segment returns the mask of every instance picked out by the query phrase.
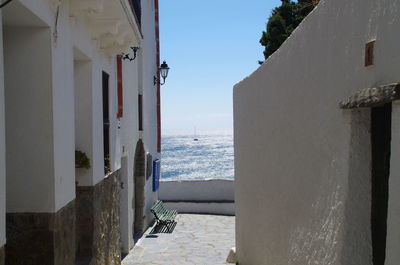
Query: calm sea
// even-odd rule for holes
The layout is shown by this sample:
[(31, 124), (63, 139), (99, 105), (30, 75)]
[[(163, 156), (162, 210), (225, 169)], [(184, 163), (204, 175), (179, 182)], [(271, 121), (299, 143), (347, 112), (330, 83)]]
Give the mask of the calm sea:
[(161, 178), (165, 179), (183, 180), (192, 179), (219, 178), (234, 179), (234, 166), (233, 161), (234, 157), (233, 148), (233, 134), (201, 134), (196, 136), (199, 141), (194, 141), (194, 135), (187, 135), (178, 134), (164, 135), (162, 139), (162, 148)]

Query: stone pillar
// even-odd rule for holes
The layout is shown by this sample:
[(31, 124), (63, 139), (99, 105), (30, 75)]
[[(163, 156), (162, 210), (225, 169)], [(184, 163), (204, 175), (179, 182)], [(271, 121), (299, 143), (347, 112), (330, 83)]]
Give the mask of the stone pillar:
[(118, 170), (110, 175), (94, 186), (82, 187), (77, 187), (77, 218), (76, 241), (76, 250), (77, 260), (89, 260), (91, 265), (121, 265), (120, 235), (119, 208), (119, 192), (120, 185), (119, 177), (120, 171)]
[(145, 161), (145, 152), (144, 145), (142, 139), (139, 139), (136, 146), (134, 165), (134, 187), (135, 191), (134, 196), (134, 200), (132, 204), (134, 208), (135, 217), (134, 222), (134, 234), (142, 234), (144, 231), (144, 217), (145, 195), (145, 183), (146, 179), (145, 174), (145, 170), (146, 166)]
[(58, 265), (60, 264), (71, 265), (75, 264), (75, 201), (73, 201), (55, 213), (7, 213), (7, 225), (6, 264), (11, 265), (34, 265), (38, 264), (45, 265)]

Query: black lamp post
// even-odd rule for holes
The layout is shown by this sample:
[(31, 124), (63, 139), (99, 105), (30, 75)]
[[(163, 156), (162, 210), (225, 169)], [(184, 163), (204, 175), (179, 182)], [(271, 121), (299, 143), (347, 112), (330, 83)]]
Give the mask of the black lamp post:
[(159, 69), (160, 74), (162, 78), (163, 82), (161, 84), (161, 80), (155, 76), (154, 77), (154, 85), (158, 84), (163, 85), (165, 84), (165, 79), (167, 78), (169, 70), (170, 69), (166, 61), (165, 62), (164, 60)]

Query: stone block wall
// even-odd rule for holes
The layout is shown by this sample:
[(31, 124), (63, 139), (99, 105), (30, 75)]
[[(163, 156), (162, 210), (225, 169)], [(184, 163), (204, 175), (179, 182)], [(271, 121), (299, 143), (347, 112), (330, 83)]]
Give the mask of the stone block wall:
[(120, 182), (119, 177), (120, 171), (116, 171), (104, 179), (96, 185), (92, 187), (77, 187), (77, 232), (76, 234), (77, 258), (90, 258), (90, 265), (121, 265), (121, 260), (119, 206), (119, 202)]
[[(34, 265), (38, 264), (45, 265), (56, 265), (60, 264), (71, 265), (75, 264), (75, 201), (73, 201), (55, 213), (7, 213), (7, 225), (6, 264), (11, 265)], [(2, 255), (0, 252), (0, 261)]]

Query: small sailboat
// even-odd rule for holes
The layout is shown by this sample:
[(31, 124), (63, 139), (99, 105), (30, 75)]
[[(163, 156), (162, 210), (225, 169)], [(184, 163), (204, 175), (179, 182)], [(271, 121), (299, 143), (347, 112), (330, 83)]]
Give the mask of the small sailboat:
[(192, 140), (197, 141), (198, 141), (198, 139), (196, 135), (196, 127), (194, 127), (194, 139)]

